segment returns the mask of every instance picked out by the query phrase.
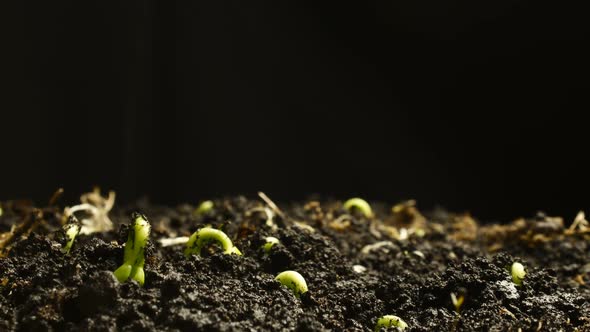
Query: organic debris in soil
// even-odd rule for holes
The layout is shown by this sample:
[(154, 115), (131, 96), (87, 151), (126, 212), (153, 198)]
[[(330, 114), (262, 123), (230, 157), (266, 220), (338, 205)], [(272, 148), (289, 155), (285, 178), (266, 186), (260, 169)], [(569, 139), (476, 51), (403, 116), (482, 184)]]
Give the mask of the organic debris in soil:
[[(61, 250), (62, 224), (73, 211), (52, 206), (40, 208), (9, 202), (3, 202), (0, 223), (2, 254), (0, 261), (0, 331), (374, 331), (377, 320), (386, 315), (396, 315), (408, 325), (407, 331), (590, 331), (590, 292), (588, 286), (590, 267), (588, 223), (582, 215), (567, 229), (562, 219), (541, 214), (506, 225), (481, 225), (468, 214), (455, 214), (440, 210), (422, 214), (413, 200), (390, 207), (372, 203), (373, 216), (345, 210), (341, 201), (311, 201), (278, 207), (265, 194), (262, 200), (239, 197), (216, 200), (205, 210), (187, 204), (172, 208), (144, 204), (113, 208), (113, 201), (94, 193), (82, 203), (94, 206), (83, 218), (88, 231), (77, 236), (67, 256)], [(113, 273), (122, 263), (130, 216), (134, 210), (147, 215), (152, 227), (150, 246), (146, 247), (144, 287), (133, 281), (119, 283)], [(223, 230), (244, 255), (224, 254), (216, 244), (203, 248), (201, 255), (184, 256), (185, 243), (193, 232), (205, 226)], [(305, 279), (309, 290), (298, 297), (276, 280), (275, 275), (287, 270), (298, 271)], [(516, 260), (526, 267), (526, 277), (519, 287), (512, 282), (510, 267)], [(266, 238), (271, 236), (280, 240), (268, 250), (263, 250)]]

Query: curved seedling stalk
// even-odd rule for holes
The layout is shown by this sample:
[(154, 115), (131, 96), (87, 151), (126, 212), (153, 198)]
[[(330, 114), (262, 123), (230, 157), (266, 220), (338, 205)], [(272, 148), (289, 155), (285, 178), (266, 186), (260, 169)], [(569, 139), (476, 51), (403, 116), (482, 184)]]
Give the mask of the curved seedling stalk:
[(284, 271), (276, 276), (275, 280), (279, 281), (282, 284), (290, 289), (296, 297), (300, 297), (300, 295), (308, 291), (308, 288), (305, 280), (302, 275), (295, 271)]
[(202, 248), (208, 243), (213, 241), (219, 243), (223, 249), (224, 254), (232, 254), (243, 255), (238, 248), (234, 246), (230, 238), (223, 232), (219, 230), (209, 227), (205, 227), (192, 234), (187, 243), (187, 246), (184, 252), (187, 257), (193, 254), (200, 255)]
[(343, 204), (344, 208), (349, 211), (356, 210), (360, 211), (365, 217), (369, 218), (373, 217), (373, 213), (371, 208), (367, 201), (364, 200), (360, 198), (352, 198), (348, 200)]

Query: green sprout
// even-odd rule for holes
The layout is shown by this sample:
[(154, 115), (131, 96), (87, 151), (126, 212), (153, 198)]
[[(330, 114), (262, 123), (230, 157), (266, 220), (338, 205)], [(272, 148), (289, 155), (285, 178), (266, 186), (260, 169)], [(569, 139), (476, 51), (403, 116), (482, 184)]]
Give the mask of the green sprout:
[(81, 228), (81, 224), (76, 217), (72, 215), (69, 219), (67, 223), (63, 226), (63, 231), (65, 235), (65, 244), (62, 248), (62, 252), (67, 255), (68, 255), (70, 251), (76, 237), (80, 232)]
[(137, 281), (141, 285), (143, 286), (145, 279), (144, 265), (145, 261), (144, 252), (148, 243), (151, 227), (147, 219), (144, 215), (137, 213), (132, 214), (133, 224), (129, 230), (128, 239), (125, 245), (124, 252), (124, 262), (118, 269), (114, 271), (114, 274), (120, 282), (125, 282), (130, 278)]
[(234, 246), (230, 238), (223, 232), (219, 230), (208, 227), (204, 227), (192, 234), (188, 241), (184, 254), (188, 257), (192, 254), (200, 255), (203, 246), (212, 241), (219, 243), (223, 249), (225, 254), (232, 254), (243, 255), (238, 248)]
[(305, 279), (298, 272), (294, 271), (284, 271), (276, 276), (275, 280), (279, 281), (280, 283), (289, 288), (293, 292), (296, 297), (300, 297), (300, 295), (308, 291), (308, 288)]
[(518, 262), (514, 262), (511, 267), (511, 274), (513, 282), (518, 286), (522, 286), (522, 282), (525, 277), (526, 273), (524, 266), (520, 263)]
[(262, 246), (263, 251), (267, 254), (269, 253), (272, 247), (280, 242), (276, 237), (266, 237), (265, 239), (266, 243)]
[(201, 202), (197, 208), (195, 210), (195, 214), (198, 215), (202, 215), (208, 212), (213, 209), (214, 205), (213, 201), (209, 200), (208, 200)]
[(459, 295), (458, 297), (455, 293), (451, 293), (450, 295), (453, 306), (454, 305), (456, 313), (460, 314), (460, 310), (465, 298), (464, 295)]
[(351, 211), (355, 209), (361, 212), (365, 217), (370, 218), (374, 215), (371, 208), (369, 204), (364, 200), (360, 198), (351, 198), (344, 203), (343, 206), (346, 210)]
[(402, 319), (397, 316), (393, 315), (385, 315), (378, 319), (374, 331), (377, 332), (382, 328), (394, 327), (398, 327), (399, 329), (403, 330), (409, 326), (402, 320)]

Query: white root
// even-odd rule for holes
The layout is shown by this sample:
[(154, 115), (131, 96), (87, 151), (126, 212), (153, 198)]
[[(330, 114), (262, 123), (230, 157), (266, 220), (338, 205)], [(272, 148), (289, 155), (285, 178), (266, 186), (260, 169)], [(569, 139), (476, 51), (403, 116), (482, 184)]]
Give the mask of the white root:
[(395, 245), (390, 241), (381, 241), (368, 245), (364, 246), (361, 250), (361, 253), (366, 254), (367, 254), (372, 251), (383, 247), (390, 247), (395, 248)]
[(64, 210), (64, 219), (67, 220), (70, 216), (75, 215), (80, 212), (85, 212), (89, 217), (78, 217), (82, 225), (80, 232), (80, 234), (91, 234), (97, 232), (105, 232), (113, 229), (113, 224), (108, 215), (115, 203), (115, 192), (111, 190), (106, 198), (101, 195), (99, 189), (95, 188), (93, 192), (83, 194), (80, 198), (81, 204), (70, 207), (66, 207)]
[(185, 244), (189, 241), (189, 237), (183, 236), (182, 237), (166, 238), (159, 239), (158, 242), (160, 242), (161, 246), (164, 247)]

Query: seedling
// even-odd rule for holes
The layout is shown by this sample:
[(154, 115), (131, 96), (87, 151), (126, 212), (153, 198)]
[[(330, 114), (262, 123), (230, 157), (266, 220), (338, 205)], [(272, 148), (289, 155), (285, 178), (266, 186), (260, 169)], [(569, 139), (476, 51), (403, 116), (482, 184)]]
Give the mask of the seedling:
[(206, 201), (201, 202), (195, 211), (195, 214), (198, 215), (202, 215), (212, 210), (214, 206), (214, 205), (213, 201), (209, 200), (206, 200)]
[(514, 285), (521, 286), (522, 282), (525, 277), (526, 273), (524, 266), (520, 263), (518, 262), (514, 262), (511, 267), (511, 271), (512, 281), (516, 284)]
[(67, 255), (68, 255), (70, 251), (76, 237), (80, 232), (81, 228), (81, 224), (76, 217), (72, 216), (68, 219), (68, 223), (63, 226), (63, 230), (65, 235), (65, 243), (62, 248), (62, 252)]
[(145, 277), (144, 267), (145, 259), (144, 254), (149, 238), (151, 227), (147, 219), (144, 215), (137, 213), (132, 214), (133, 224), (129, 230), (128, 239), (125, 245), (124, 252), (124, 262), (114, 273), (114, 274), (120, 282), (125, 282), (130, 278), (137, 281), (140, 285), (144, 285)]
[(455, 293), (451, 293), (450, 295), (453, 306), (454, 305), (456, 313), (460, 314), (460, 310), (465, 298), (463, 295), (459, 295), (457, 298), (457, 295)]
[(386, 327), (384, 328), (393, 327), (397, 327), (403, 330), (409, 326), (402, 320), (402, 319), (397, 316), (393, 315), (385, 315), (378, 319), (374, 331), (376, 332), (380, 331), (381, 328)]
[(188, 257), (192, 254), (200, 255), (203, 246), (212, 241), (219, 243), (222, 247), (225, 254), (232, 254), (243, 255), (238, 248), (234, 246), (230, 238), (223, 232), (219, 230), (208, 227), (204, 227), (192, 234), (188, 241), (184, 254)]
[(364, 200), (360, 198), (352, 198), (348, 200), (343, 204), (344, 208), (349, 211), (356, 210), (360, 211), (365, 217), (370, 218), (374, 215), (371, 208), (369, 204)]
[(265, 239), (266, 243), (262, 246), (262, 248), (266, 254), (268, 254), (273, 246), (279, 243), (279, 240), (275, 237), (266, 237)]
[(300, 295), (308, 291), (308, 288), (305, 279), (298, 272), (294, 271), (284, 271), (276, 276), (275, 280), (279, 281), (282, 284), (290, 289), (296, 297), (300, 297)]

